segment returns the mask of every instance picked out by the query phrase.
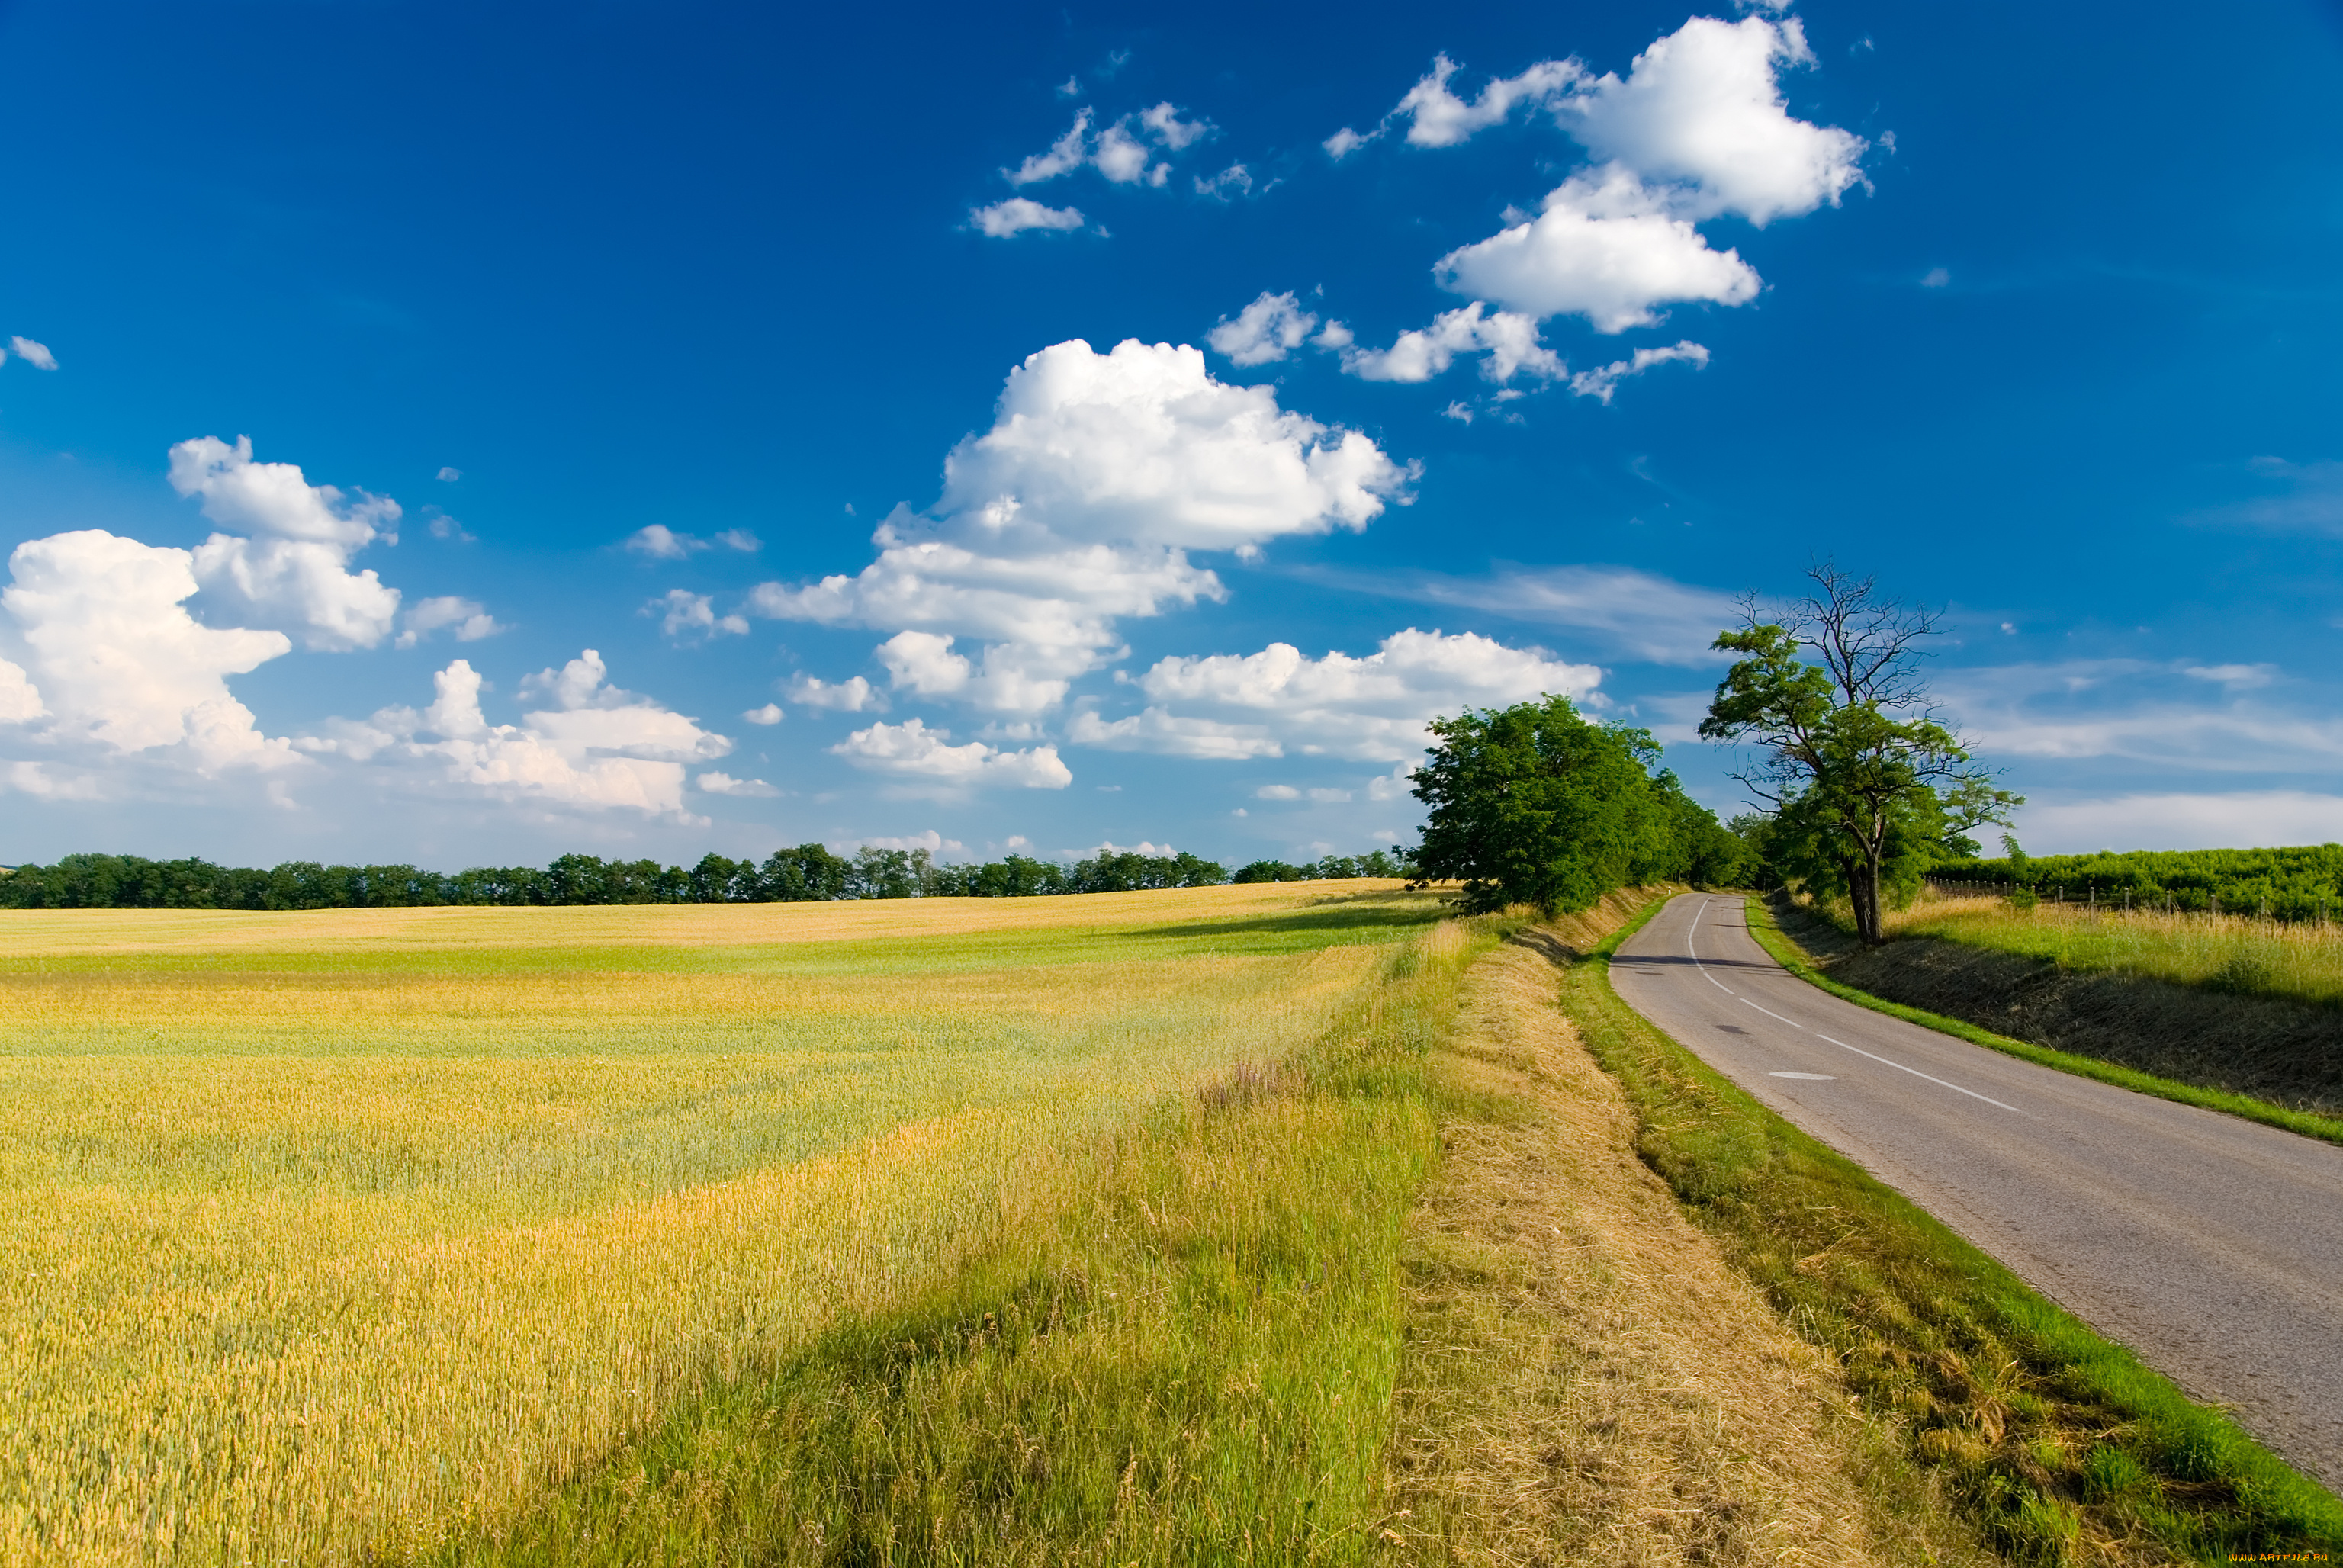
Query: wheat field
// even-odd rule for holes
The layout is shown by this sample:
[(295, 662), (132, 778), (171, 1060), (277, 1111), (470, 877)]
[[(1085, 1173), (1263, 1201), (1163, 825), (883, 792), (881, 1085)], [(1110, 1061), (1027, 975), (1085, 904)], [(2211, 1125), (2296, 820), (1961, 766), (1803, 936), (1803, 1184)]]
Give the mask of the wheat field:
[(10, 1028), (0, 1055), (0, 1563), (305, 1563), (409, 1558), (498, 1523), (694, 1391), (769, 1365), (844, 1315), (882, 1308), (1073, 1201), (1101, 1139), (1142, 1107), (1242, 1063), (1272, 1062), (1319, 1036), (1438, 907), (1392, 884), (1312, 883), (1053, 899), (812, 905), (230, 913), (16, 911), (0, 968)]

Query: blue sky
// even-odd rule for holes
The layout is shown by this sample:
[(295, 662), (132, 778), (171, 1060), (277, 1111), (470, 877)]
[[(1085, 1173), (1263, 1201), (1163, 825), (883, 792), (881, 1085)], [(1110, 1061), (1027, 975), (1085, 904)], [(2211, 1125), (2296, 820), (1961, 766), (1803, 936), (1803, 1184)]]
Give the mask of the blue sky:
[(1719, 668), (1704, 648), (1741, 592), (1785, 593), (1820, 556), (1946, 608), (1932, 675), (1949, 713), (2028, 801), (2019, 832), (2032, 850), (2340, 839), (2343, 475), (2343, 12), (2305, 4), (2203, 8), (1534, 6), (1278, 12), (1249, 7), (867, 10), (614, 5), (0, 5), (11, 242), (0, 250), (0, 777), (10, 862), (87, 849), (221, 858), (535, 862), (568, 849), (682, 859), (802, 841), (930, 843), (949, 857), (1155, 844), (1238, 860), (1411, 839), (1418, 815), (1400, 779), (1430, 715), (1554, 690), (1656, 731), (1695, 794), (1729, 814), (1731, 759), (1692, 735)]

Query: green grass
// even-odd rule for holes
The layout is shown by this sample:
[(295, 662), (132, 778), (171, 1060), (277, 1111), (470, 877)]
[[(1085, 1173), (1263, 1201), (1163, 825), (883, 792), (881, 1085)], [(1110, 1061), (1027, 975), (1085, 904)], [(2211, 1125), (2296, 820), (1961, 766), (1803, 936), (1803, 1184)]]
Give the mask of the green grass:
[[(1802, 949), (1780, 929), (1762, 899), (1753, 896), (1745, 900), (1748, 928), (1763, 948), (1790, 972), (1827, 992), (1857, 1005), (2047, 1067), (2166, 1100), (2219, 1111), (2326, 1141), (2343, 1144), (2343, 1121), (2272, 1103), (2254, 1097), (2195, 1085), (2001, 1035), (1957, 1019), (1893, 1002), (1836, 981), (1815, 967)], [(1967, 940), (1954, 932), (1947, 940)]]
[(1837, 1357), (1849, 1384), (1875, 1418), (1901, 1424), (1912, 1456), (1940, 1470), (1959, 1505), (1998, 1549), (2021, 1563), (2085, 1562), (2096, 1544), (2218, 1563), (2244, 1552), (2343, 1551), (2343, 1503), (2284, 1465), (2223, 1416), (2197, 1405), (2123, 1349), (2104, 1341), (1905, 1199), (1772, 1113), (1634, 1013), (1609, 987), (1608, 959), (1632, 925), (1564, 973), (1562, 999), (1590, 1049), (1624, 1087), (1640, 1120), (1639, 1152), (1800, 1333)]
[(449, 1544), (445, 1564), (910, 1564), (1353, 1563), (1375, 1556), (1387, 1519), (1383, 1465), (1403, 1338), (1399, 1269), (1403, 1225), (1435, 1151), (1435, 1112), (1424, 1053), (1450, 1025), (1463, 972), (1505, 929), (1484, 920), (1433, 932), (1393, 957), (1383, 982), (1298, 1060), (1241, 1069), (1104, 1146), (1086, 1195), (1044, 1229), (1013, 1238), (916, 1301), (843, 1325), (765, 1376), (709, 1382), (589, 1471), (553, 1488), (517, 1522)]

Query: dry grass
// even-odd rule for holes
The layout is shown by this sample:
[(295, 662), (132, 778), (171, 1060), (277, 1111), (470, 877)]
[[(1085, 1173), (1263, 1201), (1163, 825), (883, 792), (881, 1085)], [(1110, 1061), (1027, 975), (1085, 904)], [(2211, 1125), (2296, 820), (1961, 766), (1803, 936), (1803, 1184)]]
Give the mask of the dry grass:
[(1424, 900), (1319, 885), (1046, 900), (936, 900), (936, 907), (330, 911), (294, 916), (77, 911), (9, 916), (11, 1050), (0, 1070), (0, 1405), (10, 1412), (0, 1471), (0, 1563), (319, 1562), (410, 1554), (495, 1523), (695, 1389), (769, 1367), (842, 1317), (885, 1306), (1072, 1200), (1100, 1131), (1241, 1061), (1272, 1061), (1316, 1037), (1377, 980), (1392, 941), (1430, 916)]
[(1587, 1054), (1557, 1006), (1552, 950), (1563, 937), (1586, 945), (1631, 910), (1613, 906), (1490, 954), (1469, 973), (1457, 1030), (1432, 1061), (1443, 1101), (1442, 1159), (1413, 1221), (1409, 1262), (1409, 1352), (1403, 1367), (1394, 1497), (1411, 1514), (1393, 1530), (1432, 1560), (1493, 1563), (1715, 1564), (1916, 1563), (1974, 1560), (1940, 1508), (1887, 1522), (1855, 1478), (1876, 1462), (1876, 1439), (1851, 1412), (1832, 1364), (1785, 1327), (1636, 1155), (1636, 1121), (1618, 1085)]
[(2343, 1004), (2343, 926), (2323, 921), (2282, 922), (2250, 915), (2170, 912), (2107, 904), (2042, 903), (2027, 910), (1999, 898), (1945, 894), (1930, 889), (1906, 909), (1886, 914), (1882, 925), (1888, 937), (1930, 936), (2054, 961), (2065, 970), (2081, 972), (2116, 972), (2240, 994), (2255, 994), (2310, 1003)]

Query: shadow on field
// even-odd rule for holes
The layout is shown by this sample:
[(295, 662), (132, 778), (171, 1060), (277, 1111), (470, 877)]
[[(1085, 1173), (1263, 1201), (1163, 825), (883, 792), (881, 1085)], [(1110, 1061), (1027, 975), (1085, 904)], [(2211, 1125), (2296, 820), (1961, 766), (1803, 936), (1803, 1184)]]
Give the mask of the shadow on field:
[(1131, 929), (1126, 935), (1135, 939), (1190, 940), (1201, 936), (1228, 936), (1342, 930), (1399, 930), (1435, 923), (1449, 912), (1443, 904), (1430, 901), (1395, 906), (1387, 901), (1388, 895), (1370, 895), (1375, 901), (1336, 900), (1304, 910), (1245, 919), (1202, 922), (1183, 922)]

